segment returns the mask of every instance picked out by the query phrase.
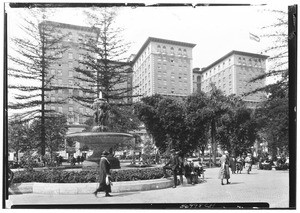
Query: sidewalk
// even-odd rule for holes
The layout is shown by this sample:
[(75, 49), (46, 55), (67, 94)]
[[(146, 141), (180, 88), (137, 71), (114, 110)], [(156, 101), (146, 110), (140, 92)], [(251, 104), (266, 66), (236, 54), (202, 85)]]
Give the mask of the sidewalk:
[(205, 175), (205, 182), (200, 184), (192, 185), (185, 185), (174, 188), (161, 189), (157, 190), (129, 192), (117, 193), (112, 193), (113, 197), (106, 197), (100, 193), (97, 198), (92, 194), (68, 195), (48, 195), (36, 194), (10, 195), (7, 205), (61, 205), (98, 205), (94, 208), (101, 208), (101, 205), (111, 204), (152, 204), (183, 203), (232, 203), (265, 202), (269, 204), (270, 208), (289, 208), (289, 175), (288, 171), (262, 170), (253, 169), (249, 176), (244, 170), (242, 174), (235, 174), (231, 175), (231, 184), (222, 186), (218, 177), (219, 168), (207, 168)]

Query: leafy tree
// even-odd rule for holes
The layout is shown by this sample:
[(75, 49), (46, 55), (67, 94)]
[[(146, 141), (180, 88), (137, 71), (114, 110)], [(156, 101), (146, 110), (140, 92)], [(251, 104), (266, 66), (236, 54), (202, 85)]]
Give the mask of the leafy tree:
[[(52, 160), (54, 152), (58, 151), (61, 149), (65, 148), (64, 145), (64, 137), (68, 129), (66, 116), (61, 114), (53, 114), (52, 117), (47, 117), (45, 120), (45, 124), (46, 128), (45, 135), (46, 141), (45, 139), (46, 145), (46, 150), (48, 150), (50, 154), (50, 160)], [(31, 129), (35, 130), (36, 135), (36, 139), (40, 137), (41, 129), (40, 131), (41, 125), (41, 119), (37, 119), (33, 121), (33, 122), (30, 126)], [(39, 145), (36, 147), (40, 147)]]
[(253, 116), (253, 110), (246, 107), (243, 101), (239, 98), (234, 96), (229, 96), (229, 101), (231, 102), (231, 106), (227, 113), (223, 114), (220, 120), (220, 124), (218, 127), (218, 131), (217, 138), (220, 144), (223, 149), (231, 150), (234, 154), (238, 155), (244, 152), (248, 151), (258, 137), (257, 134), (257, 127), (255, 118)]
[(165, 131), (163, 124), (160, 120), (158, 109), (158, 105), (161, 100), (163, 100), (163, 96), (156, 94), (156, 95), (148, 97), (144, 97), (141, 102), (137, 103), (135, 106), (135, 112), (140, 120), (141, 121), (145, 124), (146, 129), (148, 133), (152, 135), (155, 142), (155, 145), (159, 148), (161, 152), (163, 152), (168, 149), (167, 140), (167, 131)]
[(266, 92), (268, 97), (265, 103), (261, 104), (261, 109), (258, 109), (256, 114), (261, 128), (260, 133), (268, 143), (272, 153), (276, 154), (278, 147), (280, 150), (287, 149), (288, 145), (288, 130), (289, 126), (288, 107), (289, 74), (288, 59), (288, 15), (287, 11), (279, 10), (272, 10), (270, 11), (265, 11), (273, 14), (276, 19), (273, 23), (263, 27), (262, 40), (268, 41), (269, 46), (263, 51), (270, 56), (269, 63), (270, 67), (267, 73), (261, 75), (251, 80), (253, 82), (261, 79), (270, 78), (274, 78), (273, 82), (262, 88), (259, 88), (252, 92), (262, 91)]
[[(48, 104), (64, 103), (60, 101), (53, 102), (47, 99), (46, 96), (47, 92), (62, 89), (62, 87), (53, 85), (54, 74), (50, 74), (51, 67), (56, 61), (60, 59), (60, 55), (68, 48), (61, 45), (61, 41), (64, 39), (65, 35), (59, 34), (58, 31), (57, 26), (46, 24), (49, 15), (49, 11), (45, 9), (29, 8), (31, 9), (27, 9), (27, 14), (24, 18), (25, 23), (20, 26), (23, 33), (11, 39), (13, 45), (10, 49), (8, 75), (10, 75), (8, 88), (18, 91), (18, 94), (14, 94), (14, 98), (19, 102), (10, 102), (8, 107), (11, 109), (18, 109), (27, 110), (22, 115), (21, 122), (26, 122), (37, 118), (41, 120), (40, 137), (41, 144), (40, 142), (42, 156), (45, 154), (46, 139), (45, 134), (46, 130), (45, 125), (45, 120), (48, 114), (52, 112), (51, 110), (46, 110), (45, 106)], [(20, 84), (16, 84), (15, 82), (21, 82)]]
[(207, 105), (202, 109), (203, 118), (205, 122), (209, 123), (210, 129), (211, 140), (212, 150), (212, 154), (213, 158), (212, 159), (214, 164), (216, 164), (217, 148), (216, 136), (217, 132), (217, 126), (219, 122), (222, 115), (228, 112), (229, 108), (228, 100), (226, 96), (223, 94), (221, 90), (217, 89), (215, 85), (211, 83), (211, 88), (212, 88), (208, 97)]
[(203, 155), (208, 142), (209, 136), (208, 134), (209, 130), (209, 126), (208, 121), (205, 117), (205, 111), (203, 110), (207, 105), (208, 101), (207, 97), (208, 98), (206, 94), (200, 91), (197, 91), (197, 93), (195, 93), (187, 98), (186, 103), (186, 125), (188, 126), (189, 130), (188, 139), (192, 141), (198, 141), (197, 145), (200, 150), (201, 150)]
[(188, 129), (185, 123), (186, 119), (185, 118), (186, 116), (184, 103), (182, 101), (170, 98), (164, 98), (158, 103), (157, 110), (160, 122), (167, 134), (167, 145), (171, 148), (180, 150), (184, 153), (188, 152), (194, 148), (193, 144), (191, 140), (187, 140), (188, 138)]
[(281, 151), (288, 151), (289, 145), (289, 119), (288, 96), (288, 92), (282, 89), (280, 85), (276, 85), (278, 86), (270, 89), (270, 95), (267, 101), (263, 103), (261, 107), (256, 110), (256, 115), (260, 129), (261, 134), (268, 143), (271, 153), (277, 154), (277, 147)]
[(25, 151), (33, 148), (34, 146), (31, 139), (32, 137), (32, 132), (30, 128), (29, 123), (24, 123), (20, 122), (18, 118), (11, 118), (8, 123), (8, 148), (11, 150), (16, 152), (17, 163), (19, 160), (19, 152), (25, 152)]
[(141, 103), (136, 104), (136, 112), (140, 120), (144, 123), (147, 130), (152, 136), (155, 142), (155, 146), (159, 148), (160, 152), (164, 152), (170, 149), (176, 149), (181, 150), (183, 154), (188, 153), (194, 150), (197, 145), (198, 140), (193, 140), (194, 138), (189, 136), (189, 127), (186, 123), (186, 108), (184, 102), (182, 101), (170, 98), (166, 98), (160, 95), (155, 95), (150, 97), (144, 97)]

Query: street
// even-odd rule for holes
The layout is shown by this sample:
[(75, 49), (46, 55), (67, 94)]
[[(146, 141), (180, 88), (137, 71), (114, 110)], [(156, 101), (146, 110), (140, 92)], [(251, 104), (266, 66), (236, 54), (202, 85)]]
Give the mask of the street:
[[(7, 205), (7, 209), (11, 205), (58, 205), (62, 204), (67, 205), (79, 205), (118, 204), (163, 204), (186, 203), (261, 203), (259, 202), (268, 203), (270, 208), (289, 208), (289, 171), (263, 170), (257, 170), (255, 167), (250, 174), (246, 174), (245, 170), (240, 174), (231, 174), (231, 184), (222, 186), (218, 177), (219, 168), (207, 168), (205, 174), (205, 182), (200, 184), (192, 185), (186, 184), (186, 179), (183, 186), (179, 186), (176, 188), (170, 188), (157, 190), (119, 193), (112, 193), (113, 197), (104, 197), (103, 193), (98, 194), (97, 199), (93, 194), (63, 195), (26, 194), (20, 195), (10, 195)], [(135, 205), (133, 205), (126, 208), (135, 208)]]

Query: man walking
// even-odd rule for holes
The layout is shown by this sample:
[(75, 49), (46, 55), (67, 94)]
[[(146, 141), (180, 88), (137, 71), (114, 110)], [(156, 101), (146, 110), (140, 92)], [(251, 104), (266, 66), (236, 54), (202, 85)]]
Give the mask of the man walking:
[(173, 174), (174, 181), (174, 185), (173, 188), (176, 188), (177, 184), (177, 170), (179, 166), (179, 163), (178, 156), (175, 155), (175, 151), (173, 148), (171, 151), (171, 157), (170, 159), (163, 168), (164, 177), (166, 178), (167, 177), (166, 170), (169, 169), (167, 170), (172, 170)]
[(100, 160), (99, 177), (99, 186), (94, 193), (95, 196), (97, 196), (97, 193), (104, 190), (106, 198), (107, 197), (111, 197), (111, 195), (109, 194), (111, 191), (110, 168), (110, 163), (107, 158), (107, 157), (109, 153), (106, 151), (104, 151)]

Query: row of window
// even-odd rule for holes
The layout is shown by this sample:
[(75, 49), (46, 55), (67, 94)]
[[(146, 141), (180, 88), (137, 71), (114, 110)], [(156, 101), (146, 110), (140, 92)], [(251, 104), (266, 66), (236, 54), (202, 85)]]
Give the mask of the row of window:
[[(74, 89), (68, 89), (62, 90), (64, 89), (57, 89), (59, 90), (55, 90), (49, 91), (50, 96), (56, 94), (62, 94), (67, 92), (67, 90), (69, 95), (73, 95), (74, 93)], [(76, 90), (78, 91), (78, 95), (83, 97), (85, 96), (89, 97), (92, 96), (96, 97), (96, 94), (91, 93), (87, 92), (83, 92), (82, 90)], [(60, 97), (59, 96), (57, 100), (61, 101), (63, 99)], [(64, 91), (66, 92), (63, 92)]]
[(211, 70), (207, 71), (203, 74), (202, 74), (201, 78), (204, 80), (205, 80), (212, 77), (212, 76), (216, 76), (220, 77), (220, 75), (225, 75), (227, 73), (232, 71), (232, 67), (230, 67), (227, 69), (220, 68), (219, 69), (220, 65), (218, 65), (218, 69), (217, 70), (215, 66), (212, 70), (211, 68)]
[(243, 57), (239, 57), (238, 60), (238, 64), (243, 65), (245, 65), (257, 67), (262, 67), (263, 64), (262, 64), (264, 61), (260, 59), (254, 58), (247, 58), (247, 59)]
[(157, 52), (159, 53), (168, 54), (175, 55), (175, 54), (179, 56), (187, 56), (187, 51), (186, 49), (176, 48), (176, 52), (174, 47), (170, 47), (169, 49), (165, 46), (157, 45)]

